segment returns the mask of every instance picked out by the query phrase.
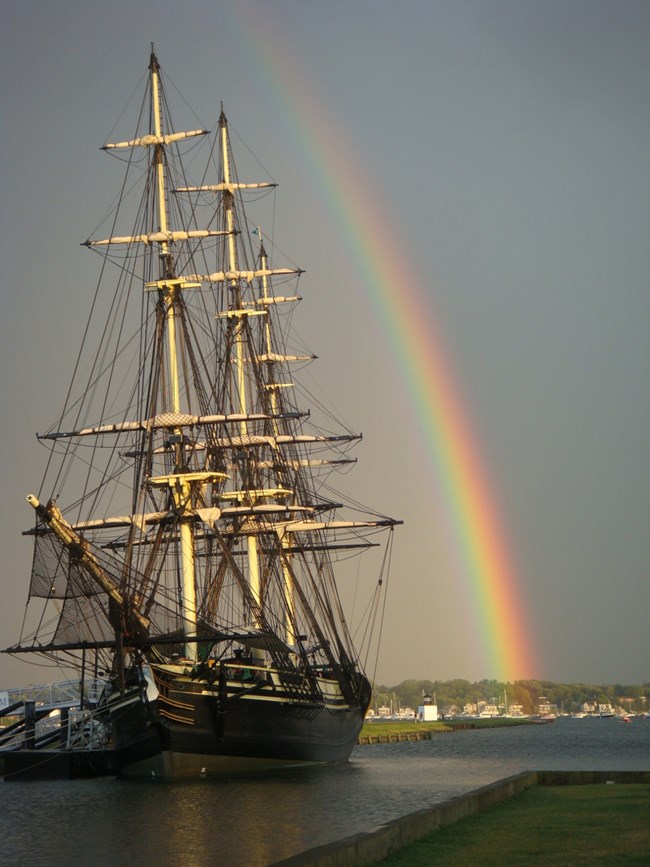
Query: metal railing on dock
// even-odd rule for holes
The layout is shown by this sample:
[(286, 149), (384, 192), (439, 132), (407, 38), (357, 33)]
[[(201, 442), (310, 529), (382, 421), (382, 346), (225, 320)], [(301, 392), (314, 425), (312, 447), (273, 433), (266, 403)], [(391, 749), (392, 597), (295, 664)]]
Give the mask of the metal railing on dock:
[(99, 699), (104, 688), (106, 681), (99, 678), (86, 678), (83, 682), (70, 680), (59, 682), (0, 690), (0, 717), (8, 715), (10, 706), (25, 701), (34, 701), (37, 705), (48, 706), (53, 708), (65, 705), (70, 706), (83, 703), (96, 703)]
[(39, 750), (43, 749), (90, 750), (101, 748), (106, 745), (107, 731), (101, 719), (97, 716), (95, 708), (105, 684), (103, 680), (94, 680), (83, 683), (67, 681), (59, 683), (13, 689), (1, 692), (0, 727), (4, 719), (11, 718), (11, 722), (0, 729), (0, 750)]

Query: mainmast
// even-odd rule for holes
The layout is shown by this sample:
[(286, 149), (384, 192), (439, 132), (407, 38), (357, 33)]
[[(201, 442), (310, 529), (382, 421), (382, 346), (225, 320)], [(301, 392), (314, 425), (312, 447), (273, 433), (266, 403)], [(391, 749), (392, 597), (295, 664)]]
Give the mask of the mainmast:
[[(244, 309), (240, 279), (237, 274), (239, 267), (237, 255), (234, 204), (234, 191), (236, 187), (232, 183), (227, 119), (222, 107), (219, 120), (223, 174), (223, 195), (225, 222), (225, 228), (227, 233), (227, 271), (234, 276), (227, 282), (232, 296), (227, 315), (234, 318), (235, 380), (235, 393), (233, 405), (238, 413), (245, 417), (248, 410), (246, 375), (246, 317), (257, 312)], [(261, 590), (258, 545), (257, 534), (250, 533), (246, 535), (248, 582), (256, 608), (261, 607)], [(240, 424), (240, 434), (243, 441), (248, 435), (248, 424), (244, 417)], [(254, 619), (253, 610), (249, 616), (252, 626), (261, 626)], [(255, 505), (255, 491), (251, 490), (249, 496), (252, 501), (250, 505)], [(241, 478), (243, 489), (248, 480)]]

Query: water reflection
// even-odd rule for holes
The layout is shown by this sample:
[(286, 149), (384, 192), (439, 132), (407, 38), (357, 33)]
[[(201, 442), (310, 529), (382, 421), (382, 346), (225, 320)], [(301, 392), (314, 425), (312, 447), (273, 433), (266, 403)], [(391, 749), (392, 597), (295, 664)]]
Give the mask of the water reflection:
[(530, 769), (603, 770), (650, 770), (650, 720), (636, 720), (629, 726), (614, 720), (559, 720), (551, 725), (461, 732), (437, 736), (429, 741), (356, 747), (350, 763), (342, 766), (182, 784), (107, 779), (69, 782), (5, 783), (0, 784), (0, 823), (4, 863), (92, 865), (111, 867), (155, 863), (161, 867), (182, 864), (191, 867), (210, 865), (260, 867), (320, 844), (370, 830), (397, 816), (423, 808), (518, 771)]

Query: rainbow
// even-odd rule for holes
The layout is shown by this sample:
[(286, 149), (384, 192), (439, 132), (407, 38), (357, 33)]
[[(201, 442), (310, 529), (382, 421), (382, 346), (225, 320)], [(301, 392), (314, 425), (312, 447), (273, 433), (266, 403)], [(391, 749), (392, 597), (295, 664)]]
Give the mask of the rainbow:
[(510, 554), (492, 487), (487, 476), (440, 337), (430, 314), (430, 302), (422, 290), (423, 281), (409, 262), (411, 258), (399, 242), (397, 227), (387, 222), (390, 211), (373, 192), (379, 186), (368, 178), (334, 119), (328, 115), (304, 67), (296, 68), (295, 56), (283, 40), (277, 25), (257, 3), (253, 11), (245, 4), (232, 4), (234, 30), (252, 65), (259, 66), (260, 77), (280, 104), (312, 174), (319, 180), (323, 198), (335, 216), (357, 268), (381, 328), (399, 366), (448, 514), (469, 596), (472, 601), (483, 662), (489, 670), (485, 675), (504, 681), (533, 677), (537, 667), (533, 640), (514, 563)]

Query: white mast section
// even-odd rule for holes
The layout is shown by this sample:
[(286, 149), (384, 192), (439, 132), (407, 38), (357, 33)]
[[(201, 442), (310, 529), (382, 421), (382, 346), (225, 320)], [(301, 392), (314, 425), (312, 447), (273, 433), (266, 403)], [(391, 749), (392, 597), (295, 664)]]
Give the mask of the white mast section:
[[(233, 190), (238, 187), (232, 184), (230, 172), (230, 158), (227, 119), (222, 109), (219, 120), (223, 169), (223, 188), (224, 206), (228, 236), (228, 273), (225, 278), (229, 283), (233, 298), (236, 317), (234, 341), (235, 349), (235, 362), (238, 409), (243, 416), (247, 415), (247, 402), (245, 368), (246, 349), (245, 344), (245, 319), (247, 312), (242, 309), (241, 289), (239, 283), (239, 276), (235, 232), (233, 201), (234, 197)], [(261, 587), (257, 536), (249, 533), (246, 537), (248, 573), (248, 583), (256, 605), (261, 607)], [(248, 425), (244, 419), (240, 425), (240, 434), (243, 440), (248, 437)], [(251, 612), (250, 625), (260, 627), (255, 621)]]
[(107, 144), (101, 148), (105, 150), (134, 147), (138, 146), (145, 147), (160, 145), (166, 145), (170, 143), (192, 137), (209, 134), (207, 130), (193, 130), (163, 135), (157, 134), (149, 135), (129, 141)]
[[(152, 103), (154, 118), (154, 139), (148, 143), (153, 144), (156, 175), (159, 230), (164, 237), (160, 244), (161, 277), (160, 286), (165, 306), (169, 377), (169, 411), (176, 414), (181, 411), (175, 311), (177, 294), (181, 291), (181, 281), (173, 276), (169, 243), (167, 239), (168, 225), (164, 168), (164, 147), (170, 139), (162, 134), (158, 65), (157, 57), (152, 53), (150, 66)], [(185, 656), (196, 662), (198, 651), (196, 642), (197, 628), (195, 571), (192, 521), (180, 521), (181, 591), (182, 595), (181, 604), (185, 635), (188, 639), (185, 648)], [(166, 482), (173, 495), (175, 506), (181, 513), (192, 506), (190, 481), (181, 474)], [(152, 479), (153, 484), (161, 481)]]
[(244, 183), (229, 183), (223, 182), (218, 184), (189, 187), (180, 187), (175, 189), (175, 192), (202, 192), (206, 191), (213, 192), (228, 192), (232, 193), (236, 190), (245, 189), (274, 188), (277, 184), (270, 182)]
[[(186, 279), (199, 282), (220, 283), (227, 282), (232, 283), (239, 280), (250, 283), (257, 278), (268, 276), (295, 276), (303, 273), (303, 269), (293, 268), (259, 269), (255, 270), (239, 270), (235, 268), (231, 268), (227, 271), (214, 272), (207, 275), (190, 274), (186, 276)], [(297, 299), (287, 299), (290, 300), (299, 300)]]
[[(261, 413), (244, 416), (240, 414), (214, 414), (203, 416), (197, 416), (184, 413), (163, 413), (151, 419), (119, 422), (78, 429), (73, 431), (60, 431), (43, 434), (37, 434), (37, 439), (55, 439), (107, 434), (117, 434), (125, 432), (177, 429), (184, 427), (194, 427), (218, 423), (240, 423), (244, 420), (249, 421), (260, 421), (272, 419), (270, 415)], [(299, 418), (309, 413), (292, 412), (283, 414), (282, 418)]]
[(186, 240), (199, 239), (225, 235), (224, 231), (209, 230), (169, 231), (160, 230), (152, 233), (129, 236), (116, 236), (106, 239), (86, 241), (84, 245), (90, 247), (123, 244), (141, 243), (147, 245), (153, 243), (167, 243)]

